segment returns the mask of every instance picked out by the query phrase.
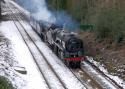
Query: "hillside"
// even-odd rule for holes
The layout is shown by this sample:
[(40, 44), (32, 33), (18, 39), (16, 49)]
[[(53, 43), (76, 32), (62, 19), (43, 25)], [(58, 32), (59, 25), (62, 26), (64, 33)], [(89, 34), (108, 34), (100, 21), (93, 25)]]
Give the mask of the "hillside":
[(83, 39), (85, 46), (86, 51), (86, 55), (90, 55), (94, 57), (95, 59), (96, 60), (102, 63), (108, 70), (111, 74), (116, 75), (117, 75), (125, 80), (125, 74), (124, 76), (125, 70), (125, 28), (125, 21), (124, 23), (125, 17), (125, 10), (124, 12), (125, 6), (125, 1), (123, 0), (76, 0), (47, 0), (48, 2), (48, 7), (57, 11), (65, 11), (68, 13), (80, 24), (78, 32), (80, 33), (80, 37)]

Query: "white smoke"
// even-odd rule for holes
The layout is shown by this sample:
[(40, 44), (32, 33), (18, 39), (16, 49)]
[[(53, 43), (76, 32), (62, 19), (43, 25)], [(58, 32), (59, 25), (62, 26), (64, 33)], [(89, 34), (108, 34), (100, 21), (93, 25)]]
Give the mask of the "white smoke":
[(37, 20), (44, 21), (42, 22), (46, 21), (45, 22), (55, 23), (57, 25), (64, 25), (65, 23), (65, 27), (72, 30), (76, 29), (78, 24), (77, 23), (77, 22), (72, 19), (70, 15), (69, 15), (64, 11), (55, 11), (51, 12), (50, 9), (49, 11), (47, 5), (46, 0), (17, 0), (15, 1), (26, 9), (30, 11), (33, 17)]
[(44, 21), (49, 22), (55, 22), (55, 18), (48, 9), (47, 6), (46, 1), (44, 0), (15, 0), (15, 1), (26, 9), (31, 12), (32, 16), (36, 17), (35, 18), (35, 19)]
[(46, 4), (45, 0), (33, 0), (35, 5), (38, 5), (36, 7), (36, 11), (37, 12), (33, 13), (33, 15), (37, 20), (41, 20), (49, 22), (55, 22), (55, 18), (48, 9)]

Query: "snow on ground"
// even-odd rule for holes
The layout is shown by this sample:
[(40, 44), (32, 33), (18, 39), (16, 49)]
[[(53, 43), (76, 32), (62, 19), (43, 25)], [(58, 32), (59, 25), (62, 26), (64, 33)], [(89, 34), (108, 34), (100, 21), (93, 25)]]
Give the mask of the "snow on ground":
[(83, 66), (82, 64), (84, 71), (85, 71), (91, 76), (95, 79), (93, 80), (97, 80), (100, 85), (105, 89), (118, 89), (108, 81), (102, 76), (94, 69), (87, 63), (86, 62), (82, 62)]
[[(9, 21), (5, 22), (1, 22), (0, 26), (0, 30), (5, 36), (5, 37), (9, 39), (12, 47), (12, 50), (8, 48), (9, 49), (4, 49), (3, 47), (3, 50), (8, 50), (6, 51), (11, 50), (13, 53), (13, 55), (11, 55), (11, 60), (8, 59), (7, 61), (15, 61), (15, 63), (9, 63), (5, 61), (4, 60), (7, 60), (5, 59), (2, 61), (0, 61), (1, 62), (3, 62), (4, 66), (1, 66), (0, 64), (0, 72), (1, 70), (0, 74), (3, 75), (5, 75), (6, 74), (8, 78), (9, 78), (11, 82), (12, 81), (15, 87), (17, 87), (17, 89), (47, 89), (47, 87), (43, 78), (38, 70), (37, 66), (36, 66), (30, 53), (24, 42), (21, 37), (15, 26), (12, 21)], [(14, 66), (18, 66), (25, 67), (26, 71), (27, 69), (27, 73), (26, 75), (18, 73), (19, 72), (14, 71), (13, 65)], [(1, 59), (5, 56), (1, 56), (3, 57), (0, 57), (0, 59)], [(11, 66), (9, 66), (9, 64), (14, 64)], [(5, 67), (8, 66), (7, 68)]]
[[(3, 48), (4, 51), (0, 51), (6, 53), (9, 49), (9, 53), (14, 53), (12, 54), (8, 54), (11, 56), (9, 56), (11, 60), (6, 60), (10, 62), (6, 63), (6, 61), (1, 61), (0, 62), (0, 75), (4, 75), (7, 74), (6, 76), (9, 78), (18, 89), (46, 89), (47, 87), (43, 78), (40, 74), (38, 70), (36, 69), (38, 69), (34, 63), (33, 59), (28, 50), (19, 33), (15, 27), (13, 23), (14, 22), (9, 21), (7, 22), (2, 22), (0, 26), (1, 32), (11, 41), (9, 41), (11, 45), (10, 46), (12, 47), (7, 47), (9, 46), (5, 45), (2, 47), (1, 44), (6, 44), (6, 42), (0, 43), (0, 45), (1, 49)], [(45, 44), (38, 41), (37, 43), (39, 46), (43, 45), (43, 47), (39, 47), (43, 50), (44, 54), (45, 55), (46, 55), (48, 59), (50, 59), (49, 61), (53, 63), (54, 67), (56, 70), (56, 72), (60, 73), (60, 76), (64, 78), (62, 79), (65, 81), (68, 79), (65, 73), (69, 73), (68, 75), (71, 75), (61, 62), (59, 61), (58, 61), (57, 57), (55, 57), (51, 51), (51, 50), (47, 49), (49, 48), (45, 46)], [(13, 66), (18, 66), (25, 67), (26, 71), (27, 69), (27, 73), (26, 75), (20, 74), (14, 71)], [(117, 77), (109, 75), (106, 71), (105, 73), (119, 83), (125, 89), (125, 84), (122, 80)], [(69, 81), (67, 81), (68, 86), (70, 87), (75, 89), (77, 87), (73, 86), (69, 86), (70, 85), (74, 84), (73, 83)], [(55, 58), (58, 64), (56, 65), (53, 60), (53, 58)], [(0, 61), (1, 60), (3, 59), (1, 55), (0, 57)], [(103, 66), (102, 68), (101, 66), (100, 69), (104, 70)], [(70, 78), (72, 78), (72, 76), (67, 76)], [(97, 63), (96, 61), (96, 63), (92, 60), (96, 65)], [(21, 7), (16, 6), (19, 8)], [(10, 51), (14, 50), (13, 51), (13, 52)], [(7, 66), (7, 67), (3, 67), (5, 66)], [(25, 12), (27, 13), (26, 10)], [(8, 65), (11, 64), (13, 65)], [(64, 70), (66, 71), (61, 71)], [(29, 28), (28, 26), (27, 28)], [(42, 80), (42, 84), (41, 82)], [(5, 49), (4, 47), (5, 46)], [(4, 63), (4, 66), (3, 65)]]
[[(8, 21), (6, 22), (2, 22), (1, 25), (1, 31), (5, 36), (6, 37), (10, 40), (12, 47), (13, 53), (15, 56), (14, 55), (14, 60), (18, 62), (16, 66), (20, 66), (25, 68), (27, 70), (27, 74), (25, 75), (17, 73), (17, 76), (21, 77), (19, 78), (21, 79), (17, 79), (17, 77), (14, 77), (14, 78), (16, 81), (10, 79), (13, 83), (16, 87), (17, 85), (17, 89), (45, 89), (49, 88), (47, 87), (43, 78), (40, 74), (38, 70), (36, 69), (38, 69), (34, 63), (32, 56), (31, 56), (29, 51), (26, 46), (19, 33), (14, 25), (12, 21)], [(57, 65), (60, 67), (57, 67), (57, 69), (60, 73), (63, 78), (63, 80), (68, 87), (70, 89), (85, 89), (84, 85), (83, 85), (75, 78), (74, 77), (69, 71), (69, 70), (66, 69), (66, 66), (65, 68), (63, 64), (63, 68), (59, 68), (61, 67), (58, 63)], [(46, 51), (45, 52), (49, 58), (50, 59), (54, 61), (54, 58), (49, 54), (47, 53), (48, 49), (44, 49), (44, 47), (42, 48)], [(19, 82), (20, 80), (24, 80), (25, 82)], [(56, 67), (56, 62), (57, 63), (56, 61), (53, 65)], [(38, 42), (40, 41), (42, 40), (39, 40), (40, 38), (37, 40)], [(41, 47), (43, 46), (41, 46), (42, 44), (38, 45)], [(23, 84), (25, 84), (25, 86), (21, 84), (25, 83)], [(12, 76), (11, 74), (9, 77)], [(45, 47), (49, 48), (46, 46), (45, 46)], [(53, 54), (52, 51), (51, 54)], [(27, 29), (29, 28), (28, 26)], [(31, 30), (33, 31), (32, 28)], [(56, 59), (58, 60), (57, 57)], [(16, 71), (11, 71), (14, 72)], [(64, 70), (66, 71), (63, 71)]]
[[(34, 58), (35, 58), (35, 60), (39, 66), (40, 71), (42, 71), (42, 73), (44, 76), (46, 80), (49, 85), (50, 88), (51, 86), (51, 89), (64, 89), (62, 85), (59, 81), (55, 74), (54, 74), (52, 70), (46, 62), (42, 55), (41, 54), (38, 50), (37, 48), (28, 36), (22, 27), (20, 27), (20, 31), (23, 36), (24, 40), (25, 38), (26, 43), (30, 49), (31, 53), (32, 53)], [(37, 41), (41, 41), (39, 40), (35, 40), (35, 42)], [(26, 29), (28, 29), (27, 26)], [(33, 31), (33, 29), (30, 30)], [(29, 28), (29, 25), (28, 26)], [(42, 45), (41, 46), (42, 48)]]
[[(12, 51), (12, 47), (9, 39), (5, 38), (3, 34), (1, 32), (0, 34), (0, 76), (4, 76), (7, 77), (11, 82), (12, 80), (13, 85), (15, 85), (15, 87), (19, 84), (21, 85), (19, 86), (25, 86), (25, 81), (24, 80), (19, 77), (21, 76), (17, 76), (17, 74), (13, 69), (13, 65), (17, 65), (19, 63), (15, 61), (14, 62), (13, 52)], [(18, 79), (18, 82), (15, 80), (17, 79)], [(1, 30), (1, 26), (0, 24), (0, 28)], [(18, 84), (16, 85), (17, 82)], [(16, 79), (14, 78), (16, 77)]]
[[(21, 7), (16, 3), (10, 0), (9, 2), (15, 6), (24, 13), (28, 16), (30, 17), (30, 12), (29, 12)], [(7, 0), (6, 0), (7, 2), (9, 1)]]
[(40, 37), (35, 33), (31, 27), (31, 25), (30, 27), (28, 23), (27, 25), (27, 23), (23, 21), (22, 23), (25, 28), (27, 28), (26, 30), (30, 36), (33, 41), (34, 39), (35, 44), (39, 47), (40, 50), (46, 58), (47, 60), (50, 64), (50, 66), (51, 64), (53, 68), (58, 75), (65, 84), (66, 87), (68, 87), (68, 89), (86, 89), (84, 85), (82, 84), (81, 83), (81, 82), (74, 77), (74, 76), (69, 70), (62, 62), (58, 57), (57, 59), (57, 57), (48, 46), (47, 47), (45, 43), (41, 41)]
[(98, 62), (94, 61), (92, 57), (88, 57), (89, 61), (93, 63), (94, 63), (95, 67), (96, 66), (102, 71), (109, 77), (119, 84), (122, 88), (123, 86), (123, 89), (125, 89), (125, 81), (124, 81), (117, 76), (114, 76), (108, 73), (108, 72), (104, 67), (103, 65)]

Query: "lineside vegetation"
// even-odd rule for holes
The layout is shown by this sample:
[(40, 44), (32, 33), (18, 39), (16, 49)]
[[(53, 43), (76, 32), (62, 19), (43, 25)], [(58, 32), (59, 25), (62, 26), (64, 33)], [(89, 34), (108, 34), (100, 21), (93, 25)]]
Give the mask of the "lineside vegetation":
[(0, 89), (15, 89), (12, 85), (5, 77), (1, 76), (0, 77)]
[(66, 11), (74, 18), (80, 23), (80, 29), (84, 30), (88, 29), (93, 31), (97, 37), (97, 39), (105, 40), (106, 39), (110, 40), (110, 42), (120, 43), (125, 41), (125, 10), (124, 12), (125, 7), (125, 5), (124, 7), (125, 1), (123, 0), (124, 1), (118, 0), (76, 0), (47, 0), (49, 5), (47, 6), (53, 8), (56, 10), (64, 10)]

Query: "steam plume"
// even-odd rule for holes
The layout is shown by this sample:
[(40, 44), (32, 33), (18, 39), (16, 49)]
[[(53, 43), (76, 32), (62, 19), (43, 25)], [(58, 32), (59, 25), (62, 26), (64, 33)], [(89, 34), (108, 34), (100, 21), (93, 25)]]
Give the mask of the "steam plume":
[(16, 0), (16, 2), (32, 13), (32, 15), (36, 18), (34, 19), (41, 20), (47, 22), (54, 23), (58, 25), (65, 25), (65, 28), (72, 29), (76, 28), (77, 26), (76, 22), (72, 20), (72, 18), (64, 11), (54, 11), (52, 12), (48, 10), (47, 5), (45, 1), (46, 0)]
[(17, 0), (15, 1), (26, 9), (31, 12), (31, 13), (37, 20), (41, 20), (49, 22), (54, 22), (55, 20), (53, 16), (49, 10), (48, 11), (47, 6), (45, 0)]

